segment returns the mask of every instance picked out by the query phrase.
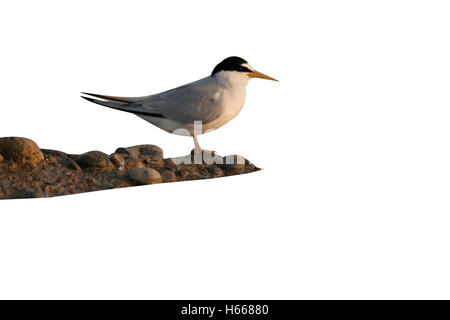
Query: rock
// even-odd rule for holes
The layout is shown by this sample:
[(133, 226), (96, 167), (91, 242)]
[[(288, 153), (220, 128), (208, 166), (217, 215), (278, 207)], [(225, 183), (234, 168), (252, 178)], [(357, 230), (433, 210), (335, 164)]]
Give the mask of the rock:
[(41, 149), (41, 151), (45, 156), (52, 157), (63, 158), (68, 156), (67, 154), (61, 151), (54, 150), (50, 149)]
[(128, 154), (132, 157), (136, 159), (154, 161), (159, 161), (163, 160), (163, 151), (160, 147), (153, 145), (136, 145), (138, 146), (134, 146), (125, 148), (118, 148), (115, 153), (122, 154)]
[(224, 176), (224, 172), (220, 168), (215, 166), (210, 166), (212, 167), (207, 167), (208, 172), (210, 173), (213, 178), (219, 177), (223, 177)]
[(71, 159), (75, 161), (77, 161), (77, 160), (79, 157), (79, 155), (77, 154), (67, 154), (67, 156)]
[(110, 156), (110, 158), (112, 163), (121, 171), (126, 169), (137, 168), (141, 168), (145, 167), (145, 164), (140, 160), (131, 156), (127, 153), (115, 153)]
[(110, 161), (117, 167), (123, 166), (125, 161), (125, 157), (124, 154), (114, 153), (110, 155)]
[(177, 163), (176, 165), (172, 159), (174, 158), (167, 158), (163, 160), (164, 164), (167, 167), (165, 168), (169, 167), (175, 169), (179, 168)]
[[(201, 163), (195, 164), (191, 155), (175, 158), (163, 159), (162, 150), (158, 147), (150, 145), (137, 146), (128, 148), (120, 148), (114, 153), (109, 156), (99, 151), (93, 151), (80, 155), (64, 153), (60, 151), (45, 149), (39, 150), (35, 143), (28, 139), (18, 138), (0, 138), (0, 199), (40, 197), (50, 197), (85, 192), (157, 183), (213, 178), (253, 172), (260, 169), (243, 158), (234, 155), (224, 158), (218, 155), (206, 159), (204, 154)], [(38, 165), (27, 165), (31, 163), (38, 163), (39, 159), (43, 162)], [(33, 160), (36, 155), (38, 160)]]
[(175, 175), (175, 170), (170, 168), (164, 168), (158, 170), (162, 178), (163, 182), (176, 182), (177, 180), (176, 173)]
[(217, 155), (212, 156), (204, 155), (203, 159), (205, 164), (213, 164), (217, 165), (225, 163), (225, 158), (221, 156)]
[(189, 153), (189, 155), (177, 157), (173, 157), (168, 159), (164, 159), (164, 163), (166, 166), (170, 166), (174, 168), (179, 169), (181, 166), (186, 165), (192, 164), (194, 160), (192, 156)]
[(125, 181), (119, 181), (115, 183), (114, 188), (124, 188), (133, 186), (135, 184), (131, 183), (128, 179)]
[(182, 169), (177, 171), (176, 174), (179, 179), (177, 180), (192, 180), (210, 178), (207, 176), (202, 175), (199, 171), (199, 167), (198, 167), (194, 165), (186, 165), (182, 167)]
[(48, 197), (49, 195), (54, 193), (56, 189), (53, 185), (48, 183), (44, 183), (41, 187), (42, 192), (45, 197)]
[(150, 168), (134, 168), (126, 171), (126, 176), (137, 185), (143, 185), (160, 183), (162, 182), (162, 178), (160, 174), (157, 170)]
[(125, 161), (125, 167), (126, 169), (139, 168), (143, 168), (145, 167), (144, 163), (140, 160), (134, 159), (135, 158), (130, 158)]
[(40, 198), (45, 197), (45, 194), (39, 189), (34, 190), (32, 189), (25, 189), (27, 190), (22, 190), (18, 191), (14, 198)]
[(65, 153), (60, 151), (53, 150), (47, 149), (41, 149), (48, 163), (50, 163), (54, 165), (61, 165), (69, 169), (77, 171), (81, 171), (81, 170), (80, 166)]
[(67, 155), (64, 153), (59, 151), (44, 149), (41, 150), (44, 155), (45, 159), (47, 163), (55, 165), (60, 164), (63, 162), (63, 159), (68, 159)]
[(120, 171), (126, 170), (125, 169), (125, 155), (123, 154), (114, 153), (110, 155), (110, 160), (116, 168)]
[(111, 168), (112, 164), (110, 160), (108, 155), (102, 152), (98, 151), (91, 151), (78, 156), (78, 157), (76, 161), (78, 165), (82, 168), (91, 168), (102, 169)]
[(11, 160), (20, 164), (30, 164), (34, 165), (40, 163), (44, 161), (44, 156), (37, 144), (33, 141), (29, 139), (17, 137), (6, 137), (4, 138), (0, 138), (0, 152), (6, 160)]
[(78, 164), (73, 160), (70, 158), (68, 157), (63, 160), (63, 165), (67, 168), (71, 170), (78, 171), (82, 171), (82, 170)]
[(223, 162), (222, 164), (218, 164), (218, 167), (225, 171), (241, 171), (245, 170), (246, 166), (249, 162), (244, 157), (237, 155), (230, 155), (223, 158)]

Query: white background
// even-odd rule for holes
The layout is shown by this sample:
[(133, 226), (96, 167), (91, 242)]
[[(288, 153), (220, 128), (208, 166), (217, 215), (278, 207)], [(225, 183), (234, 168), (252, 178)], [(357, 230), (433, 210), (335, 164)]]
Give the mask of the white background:
[(447, 1), (187, 1), (154, 3), (147, 1), (41, 1), (1, 2), (0, 8), (1, 49), (0, 54), (0, 136), (22, 136), (32, 138), (43, 148), (59, 149), (73, 154), (97, 149), (111, 154), (117, 147), (148, 143), (163, 147), (167, 156), (185, 155), (193, 146), (190, 138), (173, 136), (132, 115), (97, 106), (79, 98), (80, 91), (129, 96), (156, 93), (207, 76), (218, 62), (231, 55), (241, 56), (259, 70), (281, 80), (277, 83), (254, 79), (248, 85), (246, 106), (238, 117), (219, 130), (199, 138), (202, 147), (224, 154), (240, 153), (265, 170), (255, 174), (220, 179), (147, 186), (46, 199), (0, 201), (0, 298), (314, 298), (450, 298), (449, 254), (450, 228), (450, 154), (449, 150), (450, 12)]

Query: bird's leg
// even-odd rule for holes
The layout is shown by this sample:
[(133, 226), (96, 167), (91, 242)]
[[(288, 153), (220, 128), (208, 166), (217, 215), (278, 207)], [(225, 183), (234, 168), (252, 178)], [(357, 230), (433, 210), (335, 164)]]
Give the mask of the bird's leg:
[(194, 164), (200, 164), (205, 163), (210, 164), (214, 163), (215, 151), (206, 151), (201, 148), (198, 141), (196, 136), (194, 134), (193, 136), (195, 147), (192, 154), (194, 157)]
[(193, 158), (194, 164), (202, 164), (203, 162), (203, 151), (199, 144), (199, 143), (196, 136), (194, 135), (193, 134), (194, 143), (195, 147), (191, 154), (192, 154)]
[(194, 135), (193, 134), (193, 138), (195, 146), (194, 152), (196, 153), (200, 153), (201, 155), (202, 151), (202, 148), (200, 146), (196, 136)]

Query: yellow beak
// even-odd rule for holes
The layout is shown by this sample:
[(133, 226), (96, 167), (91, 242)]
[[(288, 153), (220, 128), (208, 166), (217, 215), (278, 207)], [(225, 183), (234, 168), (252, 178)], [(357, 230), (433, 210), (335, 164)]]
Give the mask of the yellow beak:
[(255, 71), (252, 72), (248, 74), (250, 76), (248, 77), (254, 78), (258, 78), (270, 80), (274, 81), (278, 81), (278, 80), (271, 77), (255, 70)]

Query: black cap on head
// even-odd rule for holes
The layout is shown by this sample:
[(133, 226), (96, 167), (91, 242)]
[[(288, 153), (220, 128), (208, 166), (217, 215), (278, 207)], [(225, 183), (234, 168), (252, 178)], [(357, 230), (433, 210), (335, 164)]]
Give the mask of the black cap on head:
[(221, 71), (230, 71), (247, 72), (251, 72), (251, 70), (245, 67), (242, 67), (242, 64), (247, 63), (247, 61), (241, 58), (236, 56), (232, 56), (227, 58), (218, 64), (214, 69), (211, 75), (213, 75)]

